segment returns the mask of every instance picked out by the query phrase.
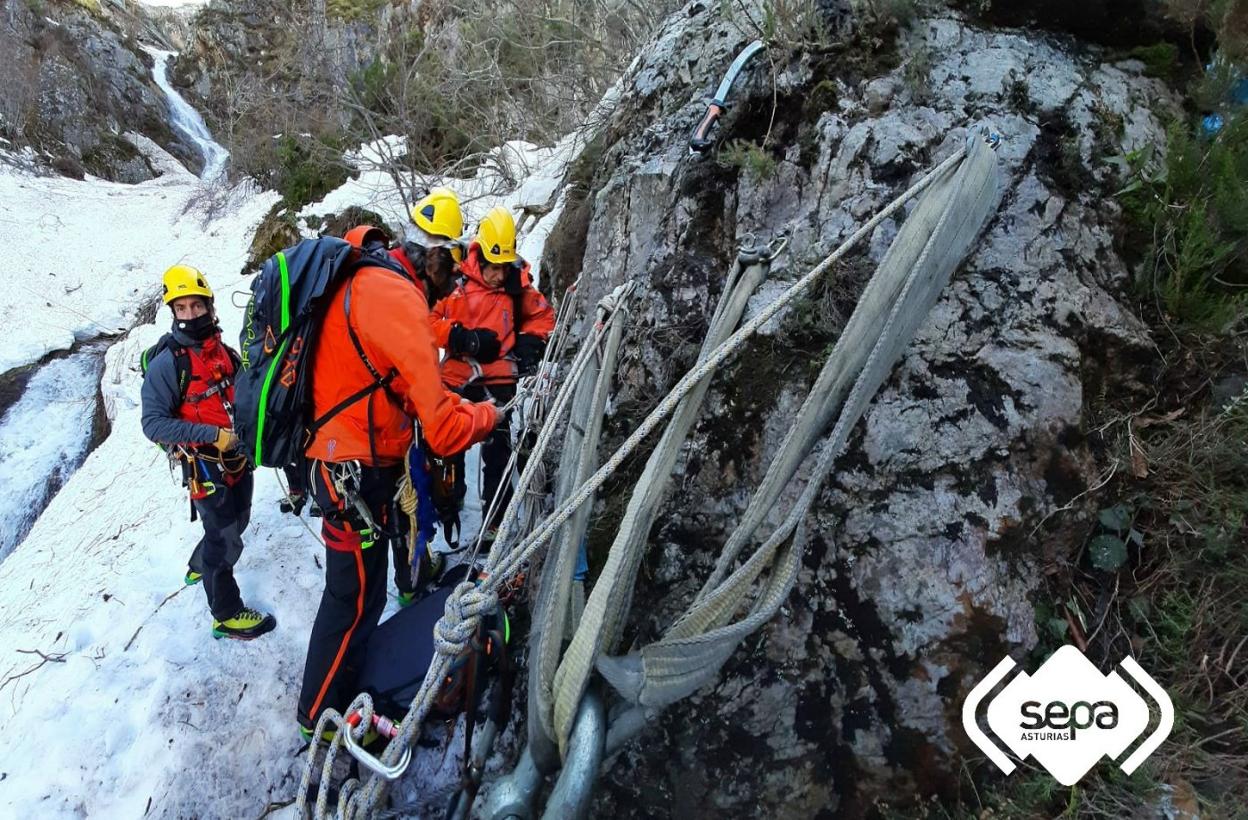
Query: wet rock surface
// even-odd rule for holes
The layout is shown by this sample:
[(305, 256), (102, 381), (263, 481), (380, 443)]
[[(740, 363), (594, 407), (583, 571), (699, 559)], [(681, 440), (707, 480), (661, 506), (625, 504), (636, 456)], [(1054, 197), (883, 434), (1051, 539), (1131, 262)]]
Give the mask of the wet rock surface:
[(60, 173), (80, 178), (87, 173), (120, 182), (141, 182), (160, 174), (123, 133), (141, 132), (197, 171), (199, 154), (170, 128), (165, 98), (151, 79), (151, 59), (139, 49), (139, 41), (162, 44), (164, 39), (157, 25), (143, 16), (140, 6), (130, 9), (114, 6), (93, 10), (80, 3), (58, 1), (43, 3), (9, 2), (0, 7), (0, 74), (6, 81), (0, 92), (0, 133), (11, 147), (31, 146)]

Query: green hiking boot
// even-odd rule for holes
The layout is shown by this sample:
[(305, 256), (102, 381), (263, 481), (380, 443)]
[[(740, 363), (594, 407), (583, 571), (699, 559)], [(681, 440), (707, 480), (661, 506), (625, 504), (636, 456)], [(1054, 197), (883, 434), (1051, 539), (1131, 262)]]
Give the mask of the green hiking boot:
[[(313, 740), (314, 730), (310, 728), (300, 725), (299, 730), (301, 736), (304, 742), (311, 743)], [(335, 732), (333, 729), (322, 732), (321, 738), (320, 742), (327, 744), (332, 742)]]
[(184, 585), (189, 586), (200, 582), (203, 577), (202, 573), (197, 572), (193, 570), (188, 569), (184, 577)]
[(276, 620), (272, 615), (256, 611), (245, 607), (231, 618), (220, 621), (214, 620), (213, 627), (213, 635), (214, 639), (229, 638), (239, 640), (251, 640), (273, 630), (276, 626)]

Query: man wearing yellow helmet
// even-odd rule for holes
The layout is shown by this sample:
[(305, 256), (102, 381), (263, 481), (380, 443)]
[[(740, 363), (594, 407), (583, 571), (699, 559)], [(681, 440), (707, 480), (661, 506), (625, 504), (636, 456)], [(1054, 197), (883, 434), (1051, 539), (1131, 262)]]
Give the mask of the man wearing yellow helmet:
[(193, 514), (199, 517), (205, 531), (191, 559), (187, 584), (202, 580), (213, 619), (213, 634), (215, 638), (252, 639), (271, 630), (277, 625), (273, 616), (244, 607), (232, 569), (243, 547), (242, 535), (249, 522), (252, 493), (252, 472), (234, 434), (232, 414), (234, 395), (233, 379), (238, 367), (238, 354), (223, 343), (214, 307), (214, 295), (201, 271), (187, 265), (175, 265), (165, 272), (163, 300), (173, 313), (173, 329), (143, 355), (142, 430), (148, 438), (164, 447), (182, 462), (185, 482), (190, 491)]
[[(517, 254), (515, 221), (508, 210), (498, 206), (485, 215), (461, 265), (463, 280), (450, 295), (436, 304), (431, 313), (435, 341), (448, 352), (442, 364), (442, 378), (445, 385), (471, 401), (493, 399), (502, 406), (515, 398), (518, 378), (535, 373), (554, 325), (554, 310), (533, 285), (528, 264)], [(484, 509), (501, 489), (495, 520), (482, 522), (489, 536), (508, 501), (510, 482), (503, 474), (511, 453), (509, 418), (482, 443), (483, 482), (482, 501)], [(463, 473), (463, 454), (456, 456), (454, 509), (442, 511), (446, 532), (458, 527), (458, 516), (466, 491)]]
[(454, 288), (455, 267), (463, 257), (463, 249), (459, 242), (463, 229), (463, 218), (457, 196), (449, 188), (439, 187), (433, 189), (411, 208), (402, 244), (391, 250), (390, 254), (424, 290), (430, 308)]

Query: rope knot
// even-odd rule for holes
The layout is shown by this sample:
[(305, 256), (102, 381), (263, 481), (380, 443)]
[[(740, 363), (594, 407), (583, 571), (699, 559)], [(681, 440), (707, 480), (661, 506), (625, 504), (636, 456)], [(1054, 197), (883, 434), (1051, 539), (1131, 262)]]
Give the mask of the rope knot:
[(497, 595), (493, 591), (484, 590), (469, 581), (458, 584), (446, 602), (443, 616), (435, 626), (435, 649), (440, 655), (457, 656), (466, 650), (480, 623), (482, 617), (498, 607)]

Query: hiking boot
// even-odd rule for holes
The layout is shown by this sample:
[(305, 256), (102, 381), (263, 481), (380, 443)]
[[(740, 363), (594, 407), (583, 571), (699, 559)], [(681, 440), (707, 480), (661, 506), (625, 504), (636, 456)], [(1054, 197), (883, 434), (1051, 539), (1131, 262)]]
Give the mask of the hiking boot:
[(307, 501), (307, 494), (292, 491), (284, 498), (279, 501), (279, 511), (283, 513), (288, 513), (298, 517), (301, 513)]
[(231, 618), (220, 621), (214, 620), (212, 634), (215, 639), (228, 638), (239, 640), (251, 640), (273, 630), (276, 625), (276, 620), (272, 615), (256, 611), (245, 607)]
[(189, 586), (200, 582), (203, 577), (202, 573), (188, 569), (184, 577), (184, 585)]

